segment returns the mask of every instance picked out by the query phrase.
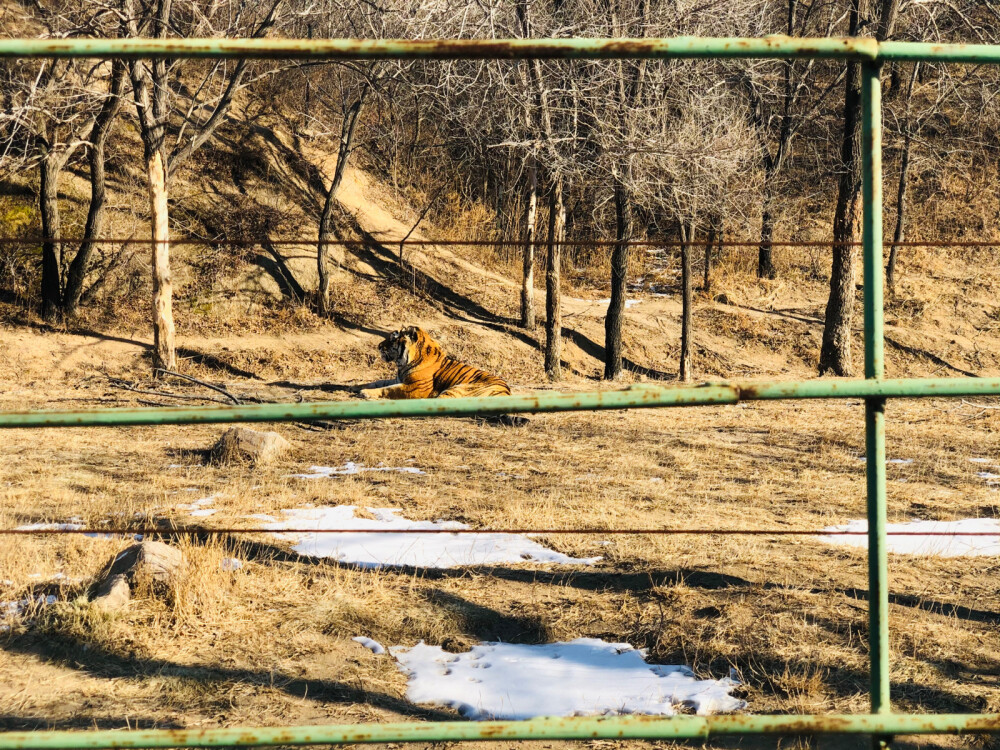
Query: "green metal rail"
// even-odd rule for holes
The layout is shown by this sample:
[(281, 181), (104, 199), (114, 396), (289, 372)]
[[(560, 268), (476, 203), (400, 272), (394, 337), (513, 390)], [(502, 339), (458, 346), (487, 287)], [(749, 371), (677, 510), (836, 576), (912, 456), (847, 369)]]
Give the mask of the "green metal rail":
[(867, 715), (547, 718), (516, 722), (440, 722), (235, 729), (0, 733), (0, 750), (30, 749), (202, 747), (484, 740), (651, 739), (705, 738), (728, 735), (866, 734), (880, 747), (896, 734), (1000, 732), (1000, 715), (908, 715), (891, 713), (888, 632), (888, 573), (886, 543), (885, 405), (890, 398), (1000, 396), (1000, 379), (884, 379), (882, 268), (881, 65), (885, 60), (966, 63), (1000, 63), (1000, 46), (887, 42), (858, 38), (808, 39), (770, 36), (759, 39), (677, 37), (669, 39), (415, 40), (131, 39), (0, 39), (0, 57), (175, 58), (421, 59), (820, 58), (859, 61), (862, 65), (864, 231), (863, 235), (865, 380), (716, 383), (690, 387), (641, 386), (622, 391), (555, 393), (497, 398), (379, 402), (337, 402), (170, 409), (113, 409), (96, 411), (0, 413), (0, 428), (278, 421), (322, 418), (353, 419), (427, 417), (731, 404), (743, 401), (790, 399), (861, 399), (865, 403), (869, 545), (871, 713)]
[(524, 721), (488, 722), (414, 722), (382, 724), (175, 730), (13, 732), (0, 735), (4, 749), (35, 750), (143, 748), (256, 746), (332, 744), (330, 745), (411, 742), (628, 739), (705, 739), (746, 734), (785, 735), (855, 734), (872, 735), (905, 735), (1000, 732), (1000, 715), (976, 715), (954, 714), (924, 715), (889, 714), (880, 715), (772, 716), (737, 715), (653, 717), (647, 716), (585, 717), (548, 717)]
[(622, 390), (544, 393), (495, 397), (377, 401), (329, 401), (305, 403), (279, 403), (210, 407), (112, 408), (83, 411), (50, 411), (0, 412), (0, 428), (21, 428), (297, 421), (316, 419), (356, 420), (386, 418), (462, 417), (488, 415), (721, 405), (753, 401), (816, 399), (854, 399), (883, 400), (887, 398), (978, 397), (1000, 396), (1000, 379), (929, 378), (925, 379), (836, 379), (800, 381), (722, 382), (688, 386), (641, 385)]

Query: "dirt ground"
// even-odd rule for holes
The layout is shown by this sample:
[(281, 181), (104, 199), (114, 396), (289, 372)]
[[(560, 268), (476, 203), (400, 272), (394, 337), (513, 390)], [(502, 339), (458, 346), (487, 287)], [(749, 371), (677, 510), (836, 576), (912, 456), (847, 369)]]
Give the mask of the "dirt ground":
[[(605, 558), (590, 568), (520, 565), (441, 571), (368, 571), (297, 556), (267, 536), (213, 535), (183, 542), (192, 570), (170, 597), (141, 599), (122, 615), (100, 616), (80, 600), (87, 581), (127, 540), (62, 537), (5, 539), (0, 549), (4, 600), (52, 592), (60, 598), (0, 638), (0, 726), (6, 728), (193, 727), (455, 718), (450, 711), (407, 703), (404, 678), (387, 656), (375, 656), (350, 640), (359, 634), (402, 646), (423, 640), (458, 652), (483, 639), (535, 643), (592, 636), (648, 648), (652, 662), (689, 664), (702, 677), (724, 677), (734, 668), (751, 712), (864, 712), (867, 708), (867, 591), (865, 554), (805, 537), (747, 537), (723, 534), (704, 536), (549, 536), (539, 540), (562, 553)], [(318, 432), (287, 423), (275, 426), (294, 445), (290, 457), (271, 468), (215, 467), (202, 460), (222, 426), (182, 426), (6, 431), (0, 444), (0, 526), (82, 518), (88, 524), (194, 519), (176, 507), (198, 497), (217, 494), (210, 526), (247, 526), (246, 515), (312, 504), (399, 507), (409, 519), (449, 518), (485, 528), (817, 528), (864, 516), (863, 406), (853, 402), (784, 402), (720, 407), (534, 416), (524, 428), (496, 427), (465, 419), (386, 420)], [(980, 712), (1000, 710), (1000, 603), (994, 558), (935, 559), (892, 556), (891, 653), (894, 708), (901, 711)], [(932, 399), (890, 404), (888, 455), (913, 461), (889, 466), (890, 521), (996, 516), (996, 494), (967, 459), (1000, 454), (997, 411)], [(129, 370), (128, 348), (116, 342), (97, 360), (93, 352), (108, 343), (65, 334), (33, 335), (37, 361), (74, 362), (60, 377), (31, 366), (0, 395), (0, 408), (93, 408), (134, 404), (143, 396), (115, 387), (91, 368)], [(337, 388), (381, 373), (370, 366), (319, 381), (224, 378), (233, 393), (281, 400), (351, 397)], [(382, 473), (309, 480), (287, 478), (313, 464), (342, 465), (347, 461), (421, 468), (426, 475)], [(983, 739), (914, 740), (921, 748), (981, 745)], [(219, 569), (226, 555), (246, 561), (239, 572)], [(205, 391), (171, 384), (172, 391), (194, 394)], [(579, 380), (570, 389), (595, 387)]]
[[(223, 425), (4, 431), (0, 437), (0, 527), (78, 519), (89, 525), (168, 523), (248, 527), (246, 516), (315, 504), (400, 508), (408, 519), (452, 519), (483, 528), (701, 528), (721, 531), (707, 536), (543, 535), (538, 541), (574, 557), (602, 556), (595, 566), (512, 565), (454, 570), (363, 570), (299, 556), (271, 536), (206, 534), (181, 541), (190, 563), (187, 576), (165, 596), (141, 596), (123, 613), (101, 616), (82, 600), (88, 580), (130, 540), (26, 536), (0, 539), (0, 601), (56, 595), (57, 603), (29, 612), (0, 637), (0, 729), (214, 727), (458, 718), (453, 711), (407, 702), (405, 679), (388, 656), (375, 656), (350, 639), (365, 635), (388, 645), (435, 644), (456, 652), (484, 640), (537, 643), (591, 636), (648, 649), (651, 662), (689, 665), (703, 678), (737, 675), (750, 713), (867, 712), (867, 562), (863, 552), (804, 537), (735, 536), (725, 530), (761, 528), (816, 529), (865, 517), (863, 404), (837, 401), (534, 416), (525, 428), (498, 427), (468, 419), (390, 420), (347, 424), (321, 431), (292, 423), (273, 426), (293, 444), (289, 456), (269, 468), (217, 467), (203, 460)], [(361, 172), (351, 170), (341, 193), (357, 245), (345, 256), (333, 290), (340, 316), (330, 323), (274, 302), (267, 274), (249, 278), (240, 296), (206, 300), (178, 297), (179, 353), (183, 372), (224, 385), (243, 399), (286, 402), (352, 398), (346, 387), (389, 375), (374, 351), (380, 334), (401, 324), (424, 324), (458, 356), (506, 376), (520, 393), (546, 390), (537, 346), (542, 334), (515, 329), (516, 281), (454, 249), (428, 248), (410, 255), (410, 283), (388, 277), (394, 239), (411, 226), (414, 217)], [(997, 558), (890, 557), (892, 704), (898, 711), (1000, 712), (1000, 598)], [(20, 314), (0, 315), (0, 409), (87, 409), (171, 402), (170, 398), (123, 389), (171, 390), (197, 405), (209, 391), (191, 384), (150, 382), (146, 329), (132, 319), (52, 329)], [(822, 328), (823, 279), (811, 275), (809, 258), (782, 257), (782, 282), (757, 282), (732, 257), (718, 269), (712, 294), (699, 294), (695, 316), (697, 372), (704, 378), (812, 377)], [(984, 254), (935, 256), (928, 250), (904, 259), (902, 287), (887, 309), (889, 376), (1000, 372), (1000, 279)], [(989, 400), (892, 401), (888, 409), (888, 456), (913, 462), (888, 466), (890, 521), (998, 516), (997, 495), (970, 457), (1000, 458), (1000, 410)], [(626, 383), (599, 384), (604, 292), (579, 288), (564, 299), (565, 389), (621, 388), (631, 381), (675, 377), (679, 310), (676, 294), (641, 289), (626, 314)], [(288, 478), (312, 465), (342, 466), (347, 462), (419, 467), (426, 474), (372, 473), (313, 480)], [(691, 743), (707, 747), (863, 747), (863, 740), (795, 738)], [(979, 737), (900, 739), (900, 747), (999, 747), (995, 739)], [(179, 506), (212, 494), (218, 514), (195, 520)], [(590, 742), (591, 747), (638, 747), (640, 743)], [(287, 257), (303, 273), (316, 259)], [(226, 556), (244, 561), (241, 570), (223, 570)], [(676, 278), (665, 272), (658, 282), (675, 291)], [(252, 308), (268, 325), (247, 323)]]

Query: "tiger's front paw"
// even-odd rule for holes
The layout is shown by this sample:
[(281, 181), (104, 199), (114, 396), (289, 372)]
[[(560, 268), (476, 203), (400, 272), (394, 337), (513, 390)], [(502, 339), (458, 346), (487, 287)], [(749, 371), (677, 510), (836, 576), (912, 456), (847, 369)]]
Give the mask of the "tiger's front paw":
[(369, 399), (369, 400), (382, 398), (383, 393), (383, 389), (379, 388), (375, 389), (359, 389), (357, 392), (360, 397), (364, 399)]

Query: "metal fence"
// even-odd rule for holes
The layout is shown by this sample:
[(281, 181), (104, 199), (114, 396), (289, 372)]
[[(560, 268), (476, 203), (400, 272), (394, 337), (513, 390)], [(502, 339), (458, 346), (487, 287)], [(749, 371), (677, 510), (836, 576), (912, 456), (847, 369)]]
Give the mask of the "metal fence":
[(880, 66), (886, 60), (1000, 64), (1000, 46), (883, 42), (861, 38), (795, 38), (771, 36), (759, 39), (681, 37), (665, 39), (432, 40), (123, 39), (0, 39), (0, 57), (181, 58), (414, 59), (819, 58), (861, 62), (863, 89), (863, 246), (865, 379), (844, 380), (713, 383), (690, 387), (642, 386), (614, 392), (556, 393), (502, 397), (384, 402), (331, 402), (199, 408), (109, 409), (81, 412), (0, 413), (0, 428), (281, 421), (325, 418), (348, 419), (453, 416), (731, 404), (751, 400), (860, 398), (865, 401), (866, 431), (871, 714), (857, 715), (610, 717), (543, 718), (512, 722), (444, 722), (181, 730), (0, 732), (0, 750), (20, 748), (150, 748), (497, 740), (674, 739), (738, 735), (871, 734), (875, 746), (885, 746), (895, 734), (1000, 732), (1000, 715), (896, 714), (890, 708), (886, 503), (885, 406), (888, 398), (1000, 396), (1000, 379), (884, 379), (883, 341), (881, 110)]

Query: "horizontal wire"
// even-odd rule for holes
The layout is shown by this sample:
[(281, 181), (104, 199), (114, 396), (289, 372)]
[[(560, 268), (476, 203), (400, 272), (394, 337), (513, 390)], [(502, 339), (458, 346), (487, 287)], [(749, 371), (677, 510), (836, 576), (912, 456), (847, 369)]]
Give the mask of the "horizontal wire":
[[(279, 529), (257, 528), (213, 528), (197, 527), (173, 529), (158, 527), (112, 528), (101, 527), (73, 529), (58, 528), (40, 529), (0, 529), (0, 535), (56, 535), (71, 534), (111, 536), (151, 535), (180, 536), (220, 534), (359, 534), (507, 534), (536, 535), (742, 535), (765, 536), (867, 536), (869, 531), (829, 530), (755, 529), (669, 529), (657, 528), (635, 529), (601, 529), (597, 528), (555, 529), (516, 528), (510, 529), (446, 529), (442, 528), (422, 529), (351, 529), (283, 528)], [(886, 531), (887, 536), (980, 537), (1000, 537), (1000, 533), (983, 531)]]
[[(633, 247), (650, 247), (675, 248), (685, 246), (703, 247), (788, 248), (819, 248), (841, 246), (862, 247), (861, 241), (844, 242), (820, 241), (774, 241), (764, 242), (751, 240), (712, 242), (701, 240), (687, 242), (673, 241), (631, 240), (623, 243), (613, 240), (562, 240), (551, 243), (546, 240), (533, 241), (534, 246), (542, 247), (552, 244), (567, 247), (612, 247), (624, 244)], [(265, 237), (254, 239), (198, 239), (184, 238), (160, 240), (134, 238), (78, 238), (0, 237), (0, 245), (51, 244), (59, 243), (130, 244), (148, 245), (153, 244), (226, 246), (252, 246), (264, 244), (275, 246), (321, 244), (317, 238), (271, 240)], [(400, 240), (385, 238), (376, 240), (379, 244), (397, 246), (486, 246), (522, 247), (527, 243), (522, 240)], [(882, 246), (910, 247), (964, 247), (979, 248), (1000, 247), (1000, 241), (908, 240), (895, 243), (887, 239)], [(323, 245), (344, 246), (356, 244), (366, 244), (364, 240), (329, 239), (322, 241)]]

